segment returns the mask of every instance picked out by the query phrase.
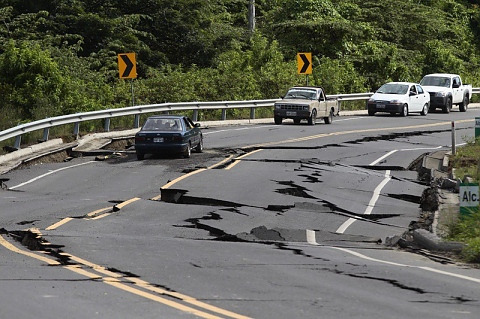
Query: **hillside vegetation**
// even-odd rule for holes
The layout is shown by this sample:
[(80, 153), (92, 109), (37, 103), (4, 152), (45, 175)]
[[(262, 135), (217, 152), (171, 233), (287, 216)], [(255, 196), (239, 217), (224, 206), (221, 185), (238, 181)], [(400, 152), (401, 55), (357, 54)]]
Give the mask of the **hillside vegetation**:
[[(135, 88), (135, 105), (175, 102), (258, 99), (268, 99), (280, 97), (292, 85), (305, 84), (306, 76), (297, 74), (296, 55), (300, 52), (311, 52), (313, 57), (313, 72), (309, 77), (309, 84), (324, 86), (328, 94), (371, 92), (387, 81), (419, 81), (424, 74), (438, 72), (459, 73), (465, 82), (480, 87), (480, 8), (475, 0), (427, 0), (160, 0), (0, 0), (0, 131), (22, 123), (66, 114), (130, 106), (132, 102), (131, 86)], [(452, 225), (450, 238), (469, 243), (463, 257), (469, 261), (480, 261), (480, 249), (478, 219), (477, 215)], [(134, 80), (119, 79), (117, 54), (135, 52), (138, 77)], [(254, 31), (249, 28), (249, 5), (255, 1), (256, 21)], [(102, 128), (102, 122), (82, 123), (82, 131), (91, 131)], [(23, 135), (23, 142), (35, 141), (37, 132)], [(242, 117), (240, 110), (229, 110), (228, 118)], [(129, 126), (120, 119), (113, 122), (111, 128)], [(200, 115), (219, 119), (214, 110)], [(71, 129), (64, 132), (52, 132), (57, 135), (71, 134)], [(5, 140), (0, 146), (12, 144)], [(478, 170), (477, 160), (472, 168)], [(473, 158), (479, 159), (476, 151)]]
[[(291, 85), (305, 84), (305, 75), (297, 75), (296, 56), (297, 52), (313, 52), (313, 73), (309, 77), (309, 84), (324, 86), (328, 94), (371, 92), (388, 80), (419, 81), (424, 74), (434, 72), (460, 73), (466, 83), (479, 86), (480, 7), (473, 1), (433, 0), (255, 0), (256, 22), (254, 32), (249, 31), (249, 0), (41, 0), (0, 0), (0, 113), (0, 131), (20, 123), (64, 114), (131, 106), (131, 80), (120, 79), (117, 62), (118, 53), (136, 52), (138, 78), (134, 80), (135, 105), (169, 102), (258, 99), (277, 98)], [(230, 110), (229, 118), (235, 117), (238, 110)]]

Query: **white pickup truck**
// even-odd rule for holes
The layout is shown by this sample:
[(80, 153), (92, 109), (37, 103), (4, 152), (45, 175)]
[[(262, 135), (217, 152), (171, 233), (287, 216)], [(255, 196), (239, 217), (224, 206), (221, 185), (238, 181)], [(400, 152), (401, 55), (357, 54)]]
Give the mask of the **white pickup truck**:
[(444, 113), (448, 113), (452, 110), (452, 105), (458, 105), (460, 112), (466, 112), (472, 93), (472, 86), (463, 84), (459, 75), (455, 74), (449, 74), (439, 73), (433, 74), (425, 75), (419, 84), (430, 94), (430, 104), (429, 111), (433, 111), (437, 108), (441, 108)]

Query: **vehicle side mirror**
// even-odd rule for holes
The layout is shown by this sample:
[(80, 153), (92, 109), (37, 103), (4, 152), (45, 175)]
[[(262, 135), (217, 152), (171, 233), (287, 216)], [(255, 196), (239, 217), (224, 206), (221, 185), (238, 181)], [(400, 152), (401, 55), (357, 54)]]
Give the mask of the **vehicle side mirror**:
[(195, 127), (199, 127), (202, 125), (199, 123), (195, 123), (194, 125)]
[(410, 91), (409, 94), (411, 96), (417, 95), (417, 93), (415, 92)]
[(459, 83), (453, 83), (452, 88), (459, 88), (460, 87)]

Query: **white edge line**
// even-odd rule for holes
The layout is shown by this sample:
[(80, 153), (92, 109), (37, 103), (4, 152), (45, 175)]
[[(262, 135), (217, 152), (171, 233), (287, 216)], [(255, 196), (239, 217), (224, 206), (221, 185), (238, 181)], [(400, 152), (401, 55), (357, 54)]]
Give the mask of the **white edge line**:
[(375, 165), (387, 157), (393, 154), (399, 150), (393, 150), (379, 158), (373, 162), (368, 165), (371, 166)]
[(306, 229), (307, 243), (313, 245), (342, 251), (357, 257), (367, 260), (384, 264), (408, 268), (414, 268), (431, 272), (443, 275), (457, 278), (477, 283), (480, 283), (480, 279), (463, 275), (453, 273), (429, 267), (423, 266), (418, 266), (403, 264), (375, 258), (367, 256), (363, 254), (345, 248), (330, 246), (321, 245), (316, 242), (316, 236), (315, 231)]
[(36, 177), (30, 180), (12, 187), (9, 187), (9, 189), (15, 189), (26, 185), (38, 180), (42, 178), (60, 171), (76, 167), (92, 163), (96, 162), (94, 161), (89, 161), (87, 162), (86, 162), (70, 166), (61, 168), (44, 174)]
[[(379, 197), (380, 193), (383, 188), (391, 179), (390, 174), (390, 169), (385, 172), (384, 178), (380, 184), (376, 187), (368, 204), (367, 207), (364, 212), (364, 215), (370, 215)], [(354, 218), (350, 218), (342, 224), (336, 231), (336, 233), (344, 233), (350, 225), (351, 225), (357, 220)]]

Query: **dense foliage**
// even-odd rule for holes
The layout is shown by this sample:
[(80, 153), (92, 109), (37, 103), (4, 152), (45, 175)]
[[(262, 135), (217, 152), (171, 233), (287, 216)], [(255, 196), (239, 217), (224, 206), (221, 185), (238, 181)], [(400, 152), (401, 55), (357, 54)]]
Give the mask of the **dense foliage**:
[(296, 56), (297, 52), (312, 52), (314, 65), (308, 84), (324, 86), (329, 94), (370, 92), (388, 80), (404, 80), (419, 81), (423, 74), (434, 72), (460, 73), (466, 82), (478, 86), (479, 71), (480, 9), (475, 1), (433, 0), (255, 0), (256, 23), (254, 32), (249, 31), (249, 0), (41, 0), (0, 0), (0, 113), (0, 130), (28, 121), (70, 113), (131, 105), (130, 80), (119, 79), (117, 57), (119, 53), (136, 52), (138, 77), (134, 81), (136, 104), (175, 102), (276, 98), (290, 86), (305, 83), (305, 75), (297, 75)]

